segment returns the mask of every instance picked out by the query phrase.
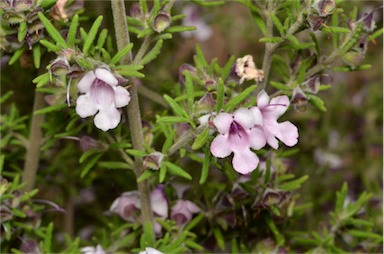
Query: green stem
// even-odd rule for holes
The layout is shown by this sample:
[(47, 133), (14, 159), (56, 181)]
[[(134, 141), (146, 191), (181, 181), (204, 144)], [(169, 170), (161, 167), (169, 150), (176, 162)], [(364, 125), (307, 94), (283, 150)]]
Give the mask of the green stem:
[[(128, 106), (128, 114), (131, 137), (133, 148), (136, 150), (144, 151), (144, 142), (138, 96), (137, 91), (137, 86), (133, 83), (129, 91), (131, 96), (131, 100)], [(124, 2), (124, 0), (111, 0), (111, 5), (113, 14), (115, 31), (118, 49), (121, 50), (124, 46), (129, 44), (130, 40), (128, 30), (128, 26), (126, 20), (126, 12)], [(150, 201), (150, 193), (149, 182), (146, 180), (138, 183), (138, 189), (140, 194), (141, 212), (142, 221), (143, 225), (149, 225), (151, 232), (150, 233), (154, 238), (153, 223), (153, 214)], [(138, 179), (142, 173), (143, 160), (139, 157), (135, 157), (135, 162), (134, 173)], [(132, 62), (132, 54), (130, 53), (125, 56), (120, 62), (123, 64), (128, 64)]]
[[(32, 116), (31, 127), (29, 138), (29, 142), (27, 147), (26, 158), (22, 178), (22, 182), (26, 184), (23, 189), (23, 191), (27, 192), (31, 191), (34, 187), (36, 176), (37, 171), (39, 163), (40, 153), (40, 148), (42, 141), (43, 136), (41, 127), (45, 119), (45, 115), (41, 114), (37, 115), (33, 114)], [(33, 111), (34, 112), (45, 107), (44, 94), (40, 92), (35, 91)]]

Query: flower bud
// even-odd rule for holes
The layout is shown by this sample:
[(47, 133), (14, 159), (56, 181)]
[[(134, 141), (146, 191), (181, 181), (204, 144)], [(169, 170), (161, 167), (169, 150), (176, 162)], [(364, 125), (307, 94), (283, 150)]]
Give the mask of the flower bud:
[(196, 68), (191, 65), (187, 64), (182, 64), (179, 68), (179, 80), (181, 84), (184, 84), (185, 82), (185, 76), (184, 71), (188, 71), (191, 73), (189, 74), (196, 75), (197, 73), (197, 72)]
[(273, 206), (278, 206), (280, 205), (289, 199), (290, 193), (284, 191), (267, 188), (264, 193), (262, 198), (256, 204), (256, 206), (260, 206), (266, 208)]
[(67, 75), (70, 70), (70, 66), (66, 58), (61, 56), (60, 56), (54, 60), (49, 66), (50, 72), (51, 73), (57, 76), (63, 75)]
[(324, 17), (328, 16), (332, 14), (336, 8), (336, 4), (335, 4), (334, 0), (315, 0), (311, 7), (314, 11), (315, 10), (320, 17)]
[(143, 166), (146, 168), (150, 168), (154, 170), (158, 170), (160, 168), (162, 160), (163, 160), (164, 156), (162, 153), (158, 152), (154, 152), (149, 155), (144, 157), (143, 162)]
[(132, 4), (129, 11), (130, 16), (134, 18), (141, 18), (143, 14), (142, 13), (140, 6), (138, 2), (136, 2)]
[(118, 198), (114, 201), (110, 208), (110, 211), (117, 213), (125, 220), (128, 221), (134, 221), (134, 218), (135, 212), (139, 210), (141, 206), (140, 207), (139, 193), (136, 191), (129, 191), (131, 192), (126, 192), (124, 193)]
[(318, 75), (314, 75), (303, 83), (301, 85), (302, 89), (307, 92), (314, 93), (312, 94), (317, 94), (319, 90), (320, 84), (320, 77)]
[(160, 10), (157, 15), (154, 19), (152, 26), (155, 31), (159, 33), (163, 32), (166, 29), (170, 26), (171, 22), (171, 18), (170, 14), (162, 10)]
[(83, 152), (84, 152), (91, 149), (98, 148), (99, 146), (99, 142), (96, 140), (88, 136), (82, 136), (80, 139), (80, 147)]
[(215, 106), (216, 102), (213, 98), (211, 94), (211, 93), (208, 92), (198, 101), (197, 106), (195, 111), (198, 115), (207, 114), (213, 111), (213, 110)]
[(362, 29), (366, 31), (367, 32), (371, 32), (375, 29), (376, 25), (375, 24), (374, 15), (373, 11), (369, 13), (364, 13), (363, 17), (361, 19), (362, 23), (363, 21), (363, 25)]
[(301, 111), (305, 111), (305, 106), (308, 102), (308, 99), (304, 92), (298, 87), (297, 87), (293, 90), (291, 102), (296, 110)]
[(17, 12), (22, 12), (26, 11), (31, 8), (32, 4), (32, 0), (14, 0), (13, 3), (14, 7)]
[(11, 219), (12, 219), (13, 215), (12, 211), (6, 206), (2, 205), (0, 207), (0, 218), (2, 223)]
[(30, 239), (23, 239), (22, 242), (22, 244), (20, 248), (21, 252), (26, 253), (41, 253), (40, 248), (39, 250), (39, 246), (37, 242), (37, 241)]
[(172, 207), (171, 214), (171, 219), (175, 221), (178, 226), (181, 226), (186, 224), (192, 219), (192, 215), (201, 211), (201, 209), (192, 202), (187, 200), (178, 200), (176, 204)]
[(15, 190), (15, 191), (12, 192), (13, 197), (11, 202), (11, 206), (12, 208), (16, 208), (19, 207), (20, 203), (20, 191)]

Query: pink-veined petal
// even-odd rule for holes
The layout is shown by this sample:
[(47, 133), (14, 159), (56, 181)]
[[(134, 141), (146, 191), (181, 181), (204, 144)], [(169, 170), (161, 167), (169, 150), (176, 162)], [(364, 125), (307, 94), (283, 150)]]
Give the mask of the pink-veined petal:
[(257, 126), (257, 127), (252, 128), (249, 133), (250, 145), (253, 149), (258, 150), (262, 148), (266, 145), (266, 138), (263, 130), (261, 126)]
[(243, 174), (247, 174), (251, 172), (257, 168), (259, 161), (259, 159), (256, 154), (252, 152), (249, 148), (239, 151), (234, 151), (234, 156), (232, 161), (233, 167), (237, 172)]
[(224, 134), (229, 132), (229, 129), (233, 121), (233, 117), (232, 115), (228, 113), (222, 112), (217, 115), (213, 121), (216, 127), (221, 134)]
[(115, 104), (116, 108), (120, 108), (125, 106), (128, 105), (128, 104), (130, 100), (130, 95), (126, 88), (120, 86), (116, 86), (115, 88), (114, 86), (115, 98)]
[(113, 106), (115, 105), (111, 105), (109, 106), (100, 108), (99, 113), (95, 116), (94, 121), (95, 126), (100, 129), (104, 131), (108, 131), (107, 130), (116, 128), (120, 121), (121, 115), (119, 111)]
[(263, 109), (263, 115), (268, 113), (268, 117), (272, 117), (276, 120), (286, 112), (290, 103), (289, 100), (288, 96), (277, 96), (279, 97), (272, 98), (270, 102), (269, 106)]
[(286, 122), (279, 123), (279, 126), (280, 132), (276, 137), (281, 140), (284, 144), (291, 147), (292, 146), (296, 145), (298, 141), (298, 136), (299, 136), (298, 132), (298, 128), (290, 122), (288, 121), (284, 121)]
[(115, 98), (115, 93), (113, 87), (103, 82), (104, 81), (97, 80), (93, 86), (92, 86), (90, 91), (90, 95), (95, 101), (99, 108), (102, 107), (109, 107), (109, 106), (114, 104)]
[(112, 73), (106, 69), (102, 68), (98, 68), (97, 70), (96, 68), (95, 74), (97, 78), (112, 86), (117, 86), (118, 82), (118, 81)]
[(229, 156), (231, 153), (232, 152), (231, 147), (228, 140), (228, 134), (222, 135), (224, 134), (219, 134), (212, 142), (210, 148), (212, 155), (213, 155), (218, 158), (223, 158)]
[(79, 92), (84, 93), (88, 93), (90, 90), (91, 86), (95, 80), (96, 78), (95, 74), (93, 71), (89, 71), (88, 73), (84, 75), (80, 81), (78, 82), (77, 86), (79, 90)]
[(257, 107), (251, 107), (250, 109), (252, 112), (254, 120), (254, 124), (257, 125), (258, 125), (262, 126), (263, 124), (263, 117), (261, 112), (259, 108)]
[(252, 111), (248, 109), (244, 108), (239, 108), (234, 114), (234, 121), (235, 121), (241, 125), (244, 129), (249, 129), (253, 127), (255, 123)]
[(260, 109), (268, 105), (269, 103), (269, 97), (267, 93), (266, 94), (265, 90), (263, 90), (258, 94), (257, 99), (257, 105)]
[(90, 94), (86, 94), (79, 96), (76, 102), (76, 112), (81, 118), (85, 118), (95, 114), (98, 110), (97, 106), (94, 100), (88, 95)]

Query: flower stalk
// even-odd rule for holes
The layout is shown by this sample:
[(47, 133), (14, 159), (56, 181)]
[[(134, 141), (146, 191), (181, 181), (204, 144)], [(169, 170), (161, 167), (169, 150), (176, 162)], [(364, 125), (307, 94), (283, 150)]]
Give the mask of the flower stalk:
[[(131, 137), (133, 148), (136, 150), (144, 151), (144, 142), (139, 102), (137, 91), (137, 86), (133, 83), (129, 90), (131, 96), (131, 100), (128, 106), (128, 114)], [(130, 43), (130, 41), (126, 19), (126, 12), (124, 2), (124, 0), (111, 0), (111, 4), (113, 15), (116, 39), (118, 50), (120, 50)], [(153, 215), (150, 200), (150, 190), (148, 181), (143, 181), (137, 184), (140, 195), (142, 220), (143, 225), (152, 225), (153, 219)], [(134, 172), (137, 178), (142, 174), (142, 159), (139, 157), (135, 157), (135, 163)], [(132, 54), (128, 53), (121, 61), (122, 64), (127, 64), (133, 61)], [(154, 233), (149, 234), (154, 236)], [(151, 230), (153, 231), (153, 226)]]

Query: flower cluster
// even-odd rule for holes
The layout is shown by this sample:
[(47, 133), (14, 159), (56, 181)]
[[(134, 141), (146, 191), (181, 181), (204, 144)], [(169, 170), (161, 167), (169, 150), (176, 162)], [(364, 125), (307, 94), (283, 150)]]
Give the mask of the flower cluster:
[(219, 133), (212, 142), (210, 149), (213, 156), (220, 158), (228, 157), (233, 151), (234, 156), (232, 162), (234, 169), (241, 174), (246, 174), (251, 172), (256, 169), (259, 163), (259, 159), (255, 153), (251, 151), (251, 148), (257, 150), (261, 149), (267, 144), (276, 150), (278, 147), (278, 139), (288, 146), (294, 146), (298, 141), (298, 128), (288, 121), (278, 123), (277, 119), (284, 114), (290, 104), (288, 96), (279, 96), (270, 100), (268, 95), (263, 89), (257, 97), (257, 106), (248, 108), (241, 108), (232, 114), (223, 112), (217, 115), (213, 122)]

